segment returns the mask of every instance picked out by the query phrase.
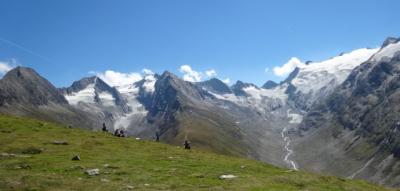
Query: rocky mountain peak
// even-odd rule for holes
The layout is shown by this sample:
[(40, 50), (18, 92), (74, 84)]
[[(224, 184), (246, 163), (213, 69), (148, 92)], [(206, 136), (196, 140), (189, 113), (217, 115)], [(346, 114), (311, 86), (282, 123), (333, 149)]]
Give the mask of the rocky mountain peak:
[(50, 102), (62, 104), (67, 104), (67, 102), (63, 95), (60, 93), (58, 89), (32, 69), (27, 67), (22, 67), (20, 66), (15, 68), (8, 72), (0, 82), (0, 104), (2, 105), (6, 102), (10, 104), (14, 102), (23, 103), (28, 103), (34, 105), (45, 105)]
[[(288, 83), (290, 83), (295, 77), (296, 79), (296, 77), (300, 71), (300, 68), (298, 67), (296, 67), (288, 76), (285, 80), (281, 82), (281, 84)], [(310, 64), (309, 62), (308, 64)]]
[(225, 84), (225, 83), (220, 80), (216, 78), (212, 78), (206, 81), (197, 83), (197, 85), (198, 85), (205, 90), (210, 91), (214, 93), (221, 94), (228, 94), (232, 93), (232, 91), (229, 87), (229, 86)]
[(262, 87), (262, 88), (267, 89), (271, 89), (279, 85), (279, 84), (271, 80), (268, 80)]
[(257, 86), (251, 83), (246, 83), (239, 80), (235, 83), (235, 84), (231, 86), (231, 88), (234, 94), (238, 96), (247, 96), (247, 93), (242, 89), (249, 87), (253, 87), (258, 88)]
[(37, 73), (31, 68), (19, 66), (9, 71), (3, 78), (5, 80), (36, 80), (41, 78), (39, 74)]
[(400, 38), (393, 37), (390, 37), (386, 38), (386, 39), (383, 43), (381, 47), (383, 48), (390, 44), (392, 44), (396, 43), (400, 41)]

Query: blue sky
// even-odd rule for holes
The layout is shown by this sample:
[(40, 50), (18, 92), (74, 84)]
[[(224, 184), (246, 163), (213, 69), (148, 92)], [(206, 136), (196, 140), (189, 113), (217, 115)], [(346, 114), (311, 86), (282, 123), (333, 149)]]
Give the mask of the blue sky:
[(102, 73), (108, 70), (123, 73), (139, 73), (146, 68), (158, 73), (169, 70), (183, 77), (183, 72), (189, 72), (192, 78), (198, 75), (201, 81), (207, 78), (206, 71), (216, 71), (218, 79), (229, 78), (232, 83), (238, 79), (260, 85), (270, 79), (280, 82), (285, 76), (276, 76), (273, 71), (273, 67), (283, 65), (294, 56), (303, 61), (311, 60), (318, 61), (358, 48), (379, 46), (387, 36), (399, 36), (400, 0), (338, 0), (334, 1), (308, 0), (262, 0), (126, 0), (105, 1), (97, 0), (66, 0), (62, 1), (46, 0), (0, 0), (0, 64), (0, 72), (6, 70), (3, 64), (28, 66), (33, 68), (57, 86), (68, 86), (74, 81), (95, 72)]

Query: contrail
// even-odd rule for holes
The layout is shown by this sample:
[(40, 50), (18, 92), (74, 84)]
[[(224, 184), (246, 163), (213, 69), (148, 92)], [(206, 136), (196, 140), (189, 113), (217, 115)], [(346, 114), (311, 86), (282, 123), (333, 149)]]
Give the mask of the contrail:
[(0, 41), (4, 42), (15, 47), (20, 49), (21, 50), (25, 51), (25, 52), (37, 57), (38, 57), (48, 62), (52, 63), (54, 62), (50, 59), (35, 52), (16, 43), (6, 39), (2, 38), (0, 38)]

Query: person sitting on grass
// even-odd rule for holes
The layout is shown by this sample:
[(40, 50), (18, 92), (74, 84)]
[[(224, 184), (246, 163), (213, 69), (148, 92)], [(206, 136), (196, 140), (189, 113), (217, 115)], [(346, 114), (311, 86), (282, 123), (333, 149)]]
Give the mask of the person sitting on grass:
[(186, 140), (184, 142), (184, 148), (190, 150), (191, 148), (190, 141)]
[(119, 137), (125, 137), (125, 133), (122, 128), (120, 131)]
[(120, 137), (120, 133), (119, 129), (116, 129), (114, 132), (114, 136)]

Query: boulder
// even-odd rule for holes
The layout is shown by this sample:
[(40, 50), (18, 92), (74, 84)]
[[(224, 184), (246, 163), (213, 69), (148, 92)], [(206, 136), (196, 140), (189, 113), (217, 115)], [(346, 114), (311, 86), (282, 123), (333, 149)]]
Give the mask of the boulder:
[(98, 174), (100, 174), (100, 170), (96, 168), (97, 169), (90, 169), (85, 171), (85, 175), (86, 174), (90, 176), (100, 175)]
[(237, 178), (237, 176), (230, 174), (224, 174), (226, 175), (222, 175), (218, 178), (221, 179), (232, 179)]
[(68, 143), (69, 142), (56, 140), (52, 142), (52, 144), (57, 145), (68, 145)]
[(81, 160), (79, 155), (75, 155), (72, 159), (74, 161), (80, 161)]

